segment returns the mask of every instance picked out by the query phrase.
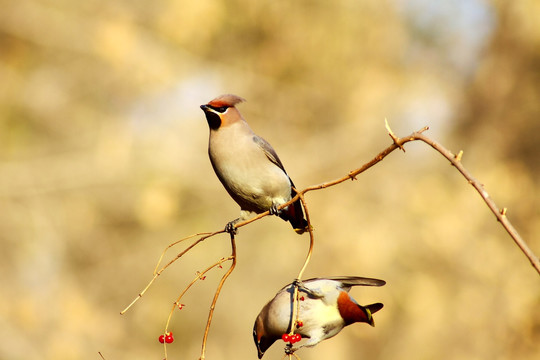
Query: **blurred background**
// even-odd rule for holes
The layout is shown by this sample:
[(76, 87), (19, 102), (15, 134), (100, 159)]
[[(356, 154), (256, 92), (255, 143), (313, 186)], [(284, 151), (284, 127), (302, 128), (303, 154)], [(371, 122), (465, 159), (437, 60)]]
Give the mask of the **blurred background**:
[[(427, 134), (454, 152), (464, 150), (463, 164), (487, 189), (537, 255), (540, 251), (540, 49), (540, 2), (488, 0), (286, 1), (206, 0), (193, 1), (1, 0), (0, 25), (0, 300), (0, 359), (102, 359), (159, 359), (164, 357), (159, 340), (173, 302), (195, 274), (231, 252), (227, 234), (208, 239), (163, 273), (143, 298), (123, 316), (118, 313), (145, 287), (165, 246), (192, 233), (218, 230), (240, 213), (215, 176), (207, 156), (208, 126), (199, 105), (223, 93), (235, 93), (247, 99), (239, 108), (254, 130), (273, 145), (299, 189), (340, 177), (365, 163), (391, 143), (383, 124), (386, 117), (398, 137), (429, 125)], [(474, 190), (444, 158), (423, 143), (409, 143), (405, 154), (397, 151), (355, 181), (306, 195), (316, 237), (315, 253), (304, 277), (339, 275), (369, 276), (387, 280), (385, 288), (354, 288), (351, 293), (361, 304), (382, 301), (386, 307), (375, 315), (376, 328), (357, 324), (344, 329), (338, 336), (297, 354), (303, 359), (538, 359), (540, 355), (540, 278)], [(241, 229), (238, 238), (238, 266), (225, 285), (217, 306), (207, 348), (207, 359), (257, 359), (252, 337), (253, 321), (264, 304), (299, 273), (308, 247), (308, 235), (298, 236), (280, 218), (269, 217)], [(184, 310), (175, 312), (170, 326), (176, 341), (168, 347), (169, 359), (198, 359), (210, 301), (224, 270), (212, 270), (183, 297)], [(264, 359), (282, 359), (281, 341), (268, 351)], [(181, 244), (167, 256), (181, 251)]]

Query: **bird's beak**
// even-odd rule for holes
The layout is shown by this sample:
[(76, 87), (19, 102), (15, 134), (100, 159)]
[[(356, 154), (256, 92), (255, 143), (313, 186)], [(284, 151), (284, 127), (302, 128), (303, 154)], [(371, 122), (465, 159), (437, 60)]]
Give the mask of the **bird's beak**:
[(258, 355), (258, 359), (262, 359), (263, 355), (264, 355), (264, 351), (261, 350), (259, 346), (259, 344), (257, 344)]
[(200, 107), (203, 111), (207, 111), (209, 108), (205, 103), (204, 105), (200, 105)]

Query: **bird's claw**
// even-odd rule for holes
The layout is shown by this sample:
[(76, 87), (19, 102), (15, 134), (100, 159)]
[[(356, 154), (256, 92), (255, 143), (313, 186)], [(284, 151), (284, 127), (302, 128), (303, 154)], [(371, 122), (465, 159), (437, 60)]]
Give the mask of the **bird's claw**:
[(274, 204), (273, 203), (269, 210), (269, 214), (271, 215), (275, 215), (278, 216), (280, 211), (278, 209), (278, 205)]
[(236, 235), (238, 231), (238, 230), (235, 226), (238, 221), (238, 219), (237, 219), (227, 223), (224, 230), (228, 233), (234, 235)]
[(284, 351), (287, 355), (291, 355), (295, 353), (294, 352), (298, 349), (293, 348), (292, 344), (291, 343), (287, 343), (285, 348)]
[(319, 299), (324, 297), (324, 294), (307, 288), (304, 284), (300, 279), (295, 279), (293, 282), (293, 286), (297, 287), (300, 290), (306, 293), (311, 297), (314, 298)]

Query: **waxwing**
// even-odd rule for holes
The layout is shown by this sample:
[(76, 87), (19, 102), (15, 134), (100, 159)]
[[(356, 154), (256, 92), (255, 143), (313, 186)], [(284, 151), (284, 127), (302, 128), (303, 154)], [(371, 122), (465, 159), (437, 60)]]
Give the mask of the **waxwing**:
[[(291, 331), (291, 325), (294, 324), (294, 333), (300, 335), (302, 339), (308, 339), (304, 344), (296, 348), (288, 347), (287, 352), (292, 353), (302, 347), (312, 347), (320, 342), (336, 335), (346, 326), (358, 322), (363, 322), (375, 326), (372, 314), (383, 308), (383, 303), (376, 303), (364, 306), (358, 304), (348, 293), (352, 286), (384, 286), (385, 281), (376, 279), (360, 277), (332, 277), (330, 278), (316, 278), (289, 284), (280, 290), (272, 300), (265, 305), (255, 320), (253, 336), (260, 360), (267, 349), (277, 340)], [(298, 320), (292, 318), (294, 286), (298, 286)]]
[(260, 213), (270, 210), (271, 214), (276, 214), (286, 221), (289, 221), (296, 232), (301, 234), (307, 230), (307, 222), (304, 218), (302, 206), (299, 200), (278, 212), (276, 208), (288, 201), (297, 194), (293, 189), (294, 184), (287, 174), (277, 154), (268, 142), (254, 133), (235, 106), (245, 100), (240, 97), (229, 93), (213, 99), (207, 104), (199, 106), (204, 111), (210, 130), (208, 151), (212, 166), (217, 176), (231, 197), (241, 206), (241, 216), (227, 225), (227, 230), (232, 231), (236, 222), (249, 218), (252, 213)]

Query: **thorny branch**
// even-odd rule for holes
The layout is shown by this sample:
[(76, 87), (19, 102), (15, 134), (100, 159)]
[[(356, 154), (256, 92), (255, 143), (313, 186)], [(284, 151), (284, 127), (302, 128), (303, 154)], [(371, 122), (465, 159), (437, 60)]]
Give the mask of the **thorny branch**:
[[(295, 282), (298, 284), (310, 260), (313, 249), (314, 241), (313, 229), (309, 218), (309, 214), (304, 195), (308, 192), (328, 188), (350, 180), (356, 180), (356, 177), (381, 161), (396, 149), (400, 149), (405, 152), (404, 144), (414, 141), (422, 141), (430, 146), (446, 158), (465, 178), (476, 190), (510, 236), (528, 259), (536, 271), (540, 274), (540, 260), (528, 246), (506, 216), (507, 208), (500, 210), (479, 181), (474, 178), (464, 167), (461, 162), (463, 152), (461, 151), (456, 155), (437, 142), (422, 134), (429, 129), (427, 126), (405, 137), (400, 138), (396, 136), (385, 121), (387, 131), (394, 142), (361, 167), (351, 171), (343, 177), (319, 184), (310, 186), (300, 191), (289, 201), (279, 206), (278, 210), (286, 207), (300, 199), (305, 212), (309, 227), (310, 245), (306, 259)], [(137, 296), (121, 313), (122, 315), (133, 306), (145, 293), (162, 272), (197, 245), (209, 238), (227, 232), (223, 229), (215, 232), (194, 234), (170, 244), (161, 255), (154, 271), (153, 277), (147, 285)], [(199, 274), (187, 287), (174, 304), (167, 322), (167, 328), (174, 309), (180, 305), (179, 301), (186, 291), (206, 272), (225, 261), (232, 260), (232, 265), (222, 278), (215, 293), (211, 307), (204, 335), (200, 360), (204, 360), (207, 337), (216, 303), (223, 284), (236, 265), (236, 247), (234, 235), (231, 234), (232, 255), (222, 259)], [(172, 247), (184, 241), (198, 236), (200, 237), (158, 270), (166, 252)], [(247, 225), (269, 215), (269, 210), (250, 219), (234, 224), (236, 229)], [(298, 285), (295, 288), (293, 309), (296, 308)], [(291, 334), (295, 328), (291, 327)]]

